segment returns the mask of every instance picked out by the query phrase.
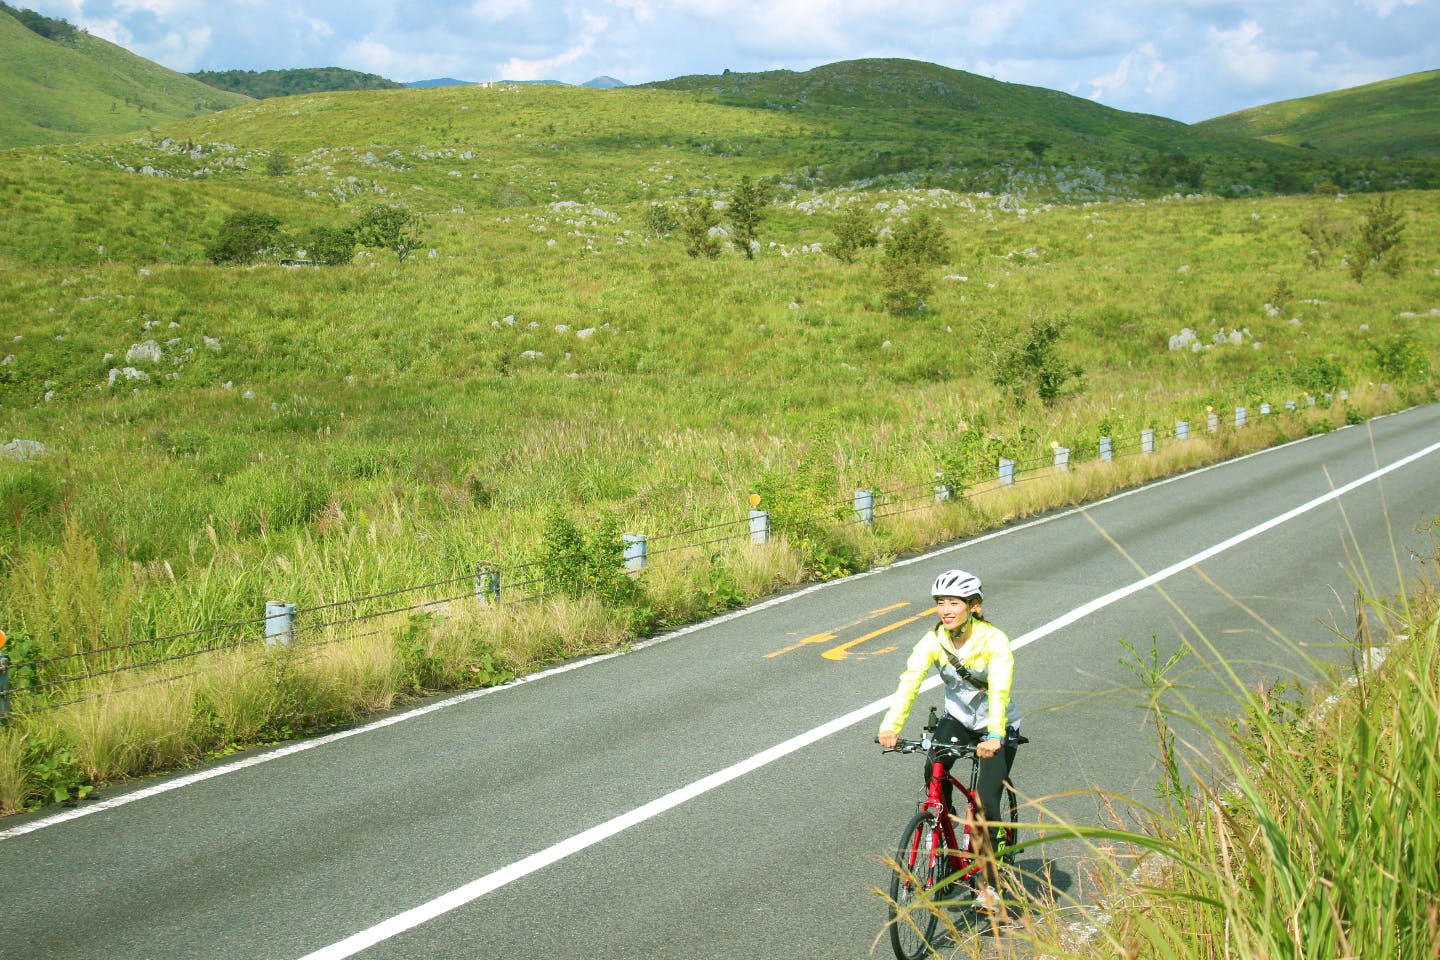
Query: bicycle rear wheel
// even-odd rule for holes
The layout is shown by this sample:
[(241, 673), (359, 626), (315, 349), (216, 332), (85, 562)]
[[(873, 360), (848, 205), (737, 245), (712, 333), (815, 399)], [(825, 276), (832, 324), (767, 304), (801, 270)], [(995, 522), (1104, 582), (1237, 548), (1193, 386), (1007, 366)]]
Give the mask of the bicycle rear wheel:
[(936, 817), (932, 812), (920, 811), (913, 817), (902, 836), (895, 859), (898, 868), (892, 874), (890, 885), (889, 925), (891, 945), (898, 960), (919, 960), (932, 954), (931, 942), (939, 919), (935, 909), (923, 901), (922, 894), (935, 886), (948, 873), (948, 857), (943, 848), (943, 836)]

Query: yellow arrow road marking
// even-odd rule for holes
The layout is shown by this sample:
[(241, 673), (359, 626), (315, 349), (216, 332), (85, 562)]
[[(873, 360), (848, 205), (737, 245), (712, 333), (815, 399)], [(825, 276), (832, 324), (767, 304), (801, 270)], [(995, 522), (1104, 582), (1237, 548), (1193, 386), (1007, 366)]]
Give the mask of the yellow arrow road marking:
[(766, 655), (766, 658), (774, 658), (797, 649), (808, 644), (829, 642), (837, 637), (840, 631), (854, 627), (890, 612), (908, 606), (909, 602), (900, 602), (872, 611), (868, 615), (834, 630), (811, 635), (790, 646)]
[[(936, 608), (933, 607), (914, 616), (895, 622), (863, 636), (825, 651), (821, 654), (824, 658), (835, 661), (842, 661), (851, 656), (850, 650), (855, 646), (899, 628), (925, 618), (936, 613)], [(874, 651), (872, 655), (894, 651), (897, 647), (891, 646), (882, 650)]]

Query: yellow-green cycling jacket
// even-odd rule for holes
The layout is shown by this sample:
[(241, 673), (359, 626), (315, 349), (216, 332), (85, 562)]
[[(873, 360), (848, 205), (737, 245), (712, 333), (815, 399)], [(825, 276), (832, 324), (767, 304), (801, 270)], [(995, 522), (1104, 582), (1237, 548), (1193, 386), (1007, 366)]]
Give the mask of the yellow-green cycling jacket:
[(904, 726), (925, 675), (932, 666), (938, 667), (945, 689), (946, 712), (972, 730), (1005, 737), (1007, 727), (1016, 727), (1020, 720), (1018, 709), (1010, 700), (1014, 668), (1014, 659), (1007, 634), (985, 621), (973, 619), (971, 635), (958, 657), (968, 672), (986, 686), (981, 687), (961, 676), (946, 655), (958, 652), (943, 624), (938, 624), (917, 643), (908, 659), (890, 706), (881, 723), (880, 732), (899, 732)]

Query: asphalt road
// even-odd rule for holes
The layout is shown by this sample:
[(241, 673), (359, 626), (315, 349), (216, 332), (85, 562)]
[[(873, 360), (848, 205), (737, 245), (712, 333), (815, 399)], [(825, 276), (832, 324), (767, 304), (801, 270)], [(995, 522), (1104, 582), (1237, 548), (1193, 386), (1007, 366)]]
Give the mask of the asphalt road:
[[(294, 960), (304, 957), (423, 958), (860, 958), (869, 956), (885, 910), (871, 889), (887, 879), (880, 857), (893, 846), (919, 794), (920, 760), (881, 754), (872, 737), (909, 648), (928, 624), (928, 584), (940, 570), (959, 565), (985, 578), (987, 614), (1019, 647), (1016, 692), (1029, 738), (1014, 771), (1022, 796), (1043, 796), (1090, 785), (1148, 801), (1157, 776), (1152, 739), (1119, 639), (1165, 654), (1187, 641), (1200, 651), (1183, 661), (1185, 694), (1209, 709), (1227, 709), (1211, 667), (1222, 654), (1245, 681), (1314, 673), (1304, 660), (1344, 661), (1331, 624), (1352, 632), (1357, 579), (1390, 593), (1434, 546), (1424, 527), (1440, 512), (1440, 407), (1428, 406), (1186, 475), (841, 581), (802, 590), (610, 657), (573, 665), (484, 694), (448, 698), (355, 730), (105, 795), (70, 812), (0, 820), (0, 959), (171, 958)], [(1028, 854), (1031, 868), (1045, 861), (1061, 896), (1086, 896), (1087, 853), (1072, 843)], [(1099, 800), (1079, 797), (1060, 805), (1083, 823), (1109, 817)], [(913, 735), (935, 693), (922, 693), (907, 732)], [(1338, 496), (1332, 493), (1383, 468), (1389, 471)]]

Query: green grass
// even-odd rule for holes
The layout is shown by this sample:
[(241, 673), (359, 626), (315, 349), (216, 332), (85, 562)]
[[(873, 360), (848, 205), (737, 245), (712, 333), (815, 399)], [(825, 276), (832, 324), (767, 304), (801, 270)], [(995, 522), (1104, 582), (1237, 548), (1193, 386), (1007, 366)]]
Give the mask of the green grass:
[[(307, 608), (437, 582), (462, 595), (479, 560), (512, 568), (546, 556), (545, 528), (557, 509), (589, 531), (613, 514), (624, 529), (657, 536), (744, 519), (750, 494), (763, 486), (774, 510), (837, 503), (862, 486), (893, 502), (927, 489), (940, 469), (978, 482), (1000, 457), (1043, 459), (1057, 443), (1090, 458), (1102, 433), (1137, 446), (1141, 428), (1203, 423), (1206, 410), (1300, 400), (1303, 412), (1126, 474), (1095, 473), (996, 505), (924, 512), (863, 532), (796, 534), (761, 558), (735, 545), (673, 552), (625, 609), (606, 609), (595, 647), (734, 605), (806, 576), (829, 576), (1060, 502), (1434, 396), (1438, 195), (1421, 191), (1393, 195), (1406, 221), (1401, 269), (1353, 281), (1340, 260), (1370, 205), (1353, 197), (1120, 199), (1059, 205), (1063, 191), (1037, 181), (1025, 197), (921, 188), (823, 189), (801, 186), (806, 145), (834, 136), (857, 142), (867, 116), (729, 106), (681, 91), (500, 86), (314, 95), (266, 101), (160, 128), (145, 137), (12, 152), (0, 182), (0, 435), (43, 443), (49, 453), (31, 461), (0, 459), (0, 613), (13, 661), (80, 654), (25, 681), (90, 672), (256, 636), (266, 600), (284, 598)], [(380, 250), (333, 269), (207, 265), (204, 250), (229, 212), (258, 210), (281, 218), (294, 254), (314, 227), (344, 225), (375, 203), (401, 202), (421, 216), (424, 243), (404, 264)], [(335, 695), (262, 709), (265, 736), (335, 721), (389, 697), (503, 675), (576, 650), (498, 638), (429, 668), (405, 619), (380, 627), (384, 683), (344, 683)], [(880, 248), (847, 265), (825, 254), (844, 209), (858, 204), (886, 231), (922, 210), (938, 219), (951, 249), (918, 313), (887, 313)], [(650, 211), (697, 196), (719, 200), (746, 174), (773, 189), (754, 262), (729, 247), (714, 261), (687, 258), (679, 238), (652, 233)], [(1057, 357), (1084, 370), (1083, 386), (1052, 404), (1017, 403), (994, 377), (999, 355), (1043, 320), (1064, 325)], [(188, 757), (256, 737), (252, 709), (220, 709), (196, 693)], [(1315, 266), (1300, 230), (1320, 209), (1340, 237)], [(345, 618), (445, 597), (439, 590), (338, 608)], [(243, 626), (110, 653), (100, 648), (220, 625)], [(1354, 392), (1350, 404), (1325, 399), (1315, 370)], [(1186, 327), (1210, 349), (1169, 349)], [(171, 745), (127, 755), (138, 772)], [(276, 150), (291, 158), (287, 173), (265, 173)], [(35, 735), (54, 747), (82, 726)], [(1399, 342), (1420, 363), (1393, 369)]]
[(29, 30), (11, 16), (0, 11), (0, 57), (6, 65), (0, 76), (0, 148), (76, 141), (137, 130), (246, 102), (248, 98), (216, 89), (137, 56), (102, 39), (80, 31), (71, 41), (49, 40)]
[(1372, 84), (1252, 108), (1202, 122), (1194, 127), (1217, 134), (1242, 135), (1277, 143), (1351, 157), (1440, 157), (1440, 69), (1403, 76)]

